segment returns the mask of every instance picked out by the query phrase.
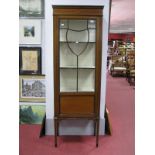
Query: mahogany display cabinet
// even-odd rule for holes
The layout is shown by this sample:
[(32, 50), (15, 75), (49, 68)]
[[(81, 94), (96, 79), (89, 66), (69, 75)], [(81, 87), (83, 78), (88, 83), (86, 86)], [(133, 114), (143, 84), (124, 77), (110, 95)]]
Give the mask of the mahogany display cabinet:
[(103, 7), (99, 6), (53, 6), (53, 22), (54, 30), (53, 28), (54, 40), (54, 113), (55, 135), (55, 146), (57, 146), (57, 137), (59, 134), (59, 124), (61, 120), (68, 119), (74, 119), (76, 122), (76, 119), (89, 119), (94, 121), (94, 134), (96, 137), (96, 146), (98, 146), (99, 131), (100, 107), (100, 97), (101, 75), (102, 34), (102, 25)]

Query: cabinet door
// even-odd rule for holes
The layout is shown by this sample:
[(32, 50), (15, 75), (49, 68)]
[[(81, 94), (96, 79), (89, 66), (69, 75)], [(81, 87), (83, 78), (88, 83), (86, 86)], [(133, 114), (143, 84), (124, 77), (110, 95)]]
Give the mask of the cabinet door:
[(55, 81), (54, 88), (55, 99), (54, 97), (55, 105), (55, 114), (64, 117), (84, 117), (88, 116), (92, 117), (96, 116), (99, 111), (100, 94), (101, 68), (101, 54), (102, 32), (102, 18), (99, 16), (75, 16), (69, 15), (71, 16), (60, 15), (62, 16), (54, 16), (54, 77)]
[(95, 92), (95, 73), (96, 67), (95, 62), (96, 58), (96, 19), (59, 19), (59, 55), (60, 61), (59, 63), (60, 92)]

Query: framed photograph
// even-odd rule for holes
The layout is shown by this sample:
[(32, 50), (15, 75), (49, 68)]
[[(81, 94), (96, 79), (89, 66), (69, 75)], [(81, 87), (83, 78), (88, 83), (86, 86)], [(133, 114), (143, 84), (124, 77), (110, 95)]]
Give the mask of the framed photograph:
[(37, 74), (37, 75), (42, 73), (42, 69), (41, 64), (42, 66), (41, 55), (41, 47), (19, 47), (19, 73), (20, 75), (24, 75)]
[(21, 75), (19, 79), (19, 101), (22, 102), (45, 102), (45, 75), (41, 75), (37, 76), (33, 75), (34, 76), (28, 75)]
[(43, 18), (44, 16), (44, 0), (19, 0), (19, 16), (22, 17), (27, 17), (31, 18), (29, 17), (36, 18)]
[(42, 124), (43, 119), (45, 115), (45, 105), (20, 105), (19, 113), (20, 119), (19, 118), (20, 124)]
[(20, 19), (19, 24), (19, 44), (41, 44), (41, 20), (37, 19)]

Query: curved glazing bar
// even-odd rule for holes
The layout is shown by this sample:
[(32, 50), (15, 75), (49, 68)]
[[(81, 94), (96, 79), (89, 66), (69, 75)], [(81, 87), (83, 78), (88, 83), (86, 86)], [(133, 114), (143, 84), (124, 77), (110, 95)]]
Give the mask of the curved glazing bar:
[[(88, 45), (89, 41), (89, 34), (88, 23), (88, 19), (87, 22), (87, 28), (83, 30), (72, 30), (74, 29), (70, 30), (69, 27), (70, 29), (70, 22), (68, 19), (67, 25), (68, 27), (66, 33), (66, 38), (67, 44), (70, 50), (74, 55), (78, 56), (82, 54), (86, 49)], [(88, 34), (87, 39), (87, 40), (86, 44), (82, 50), (78, 52), (75, 51), (75, 48), (74, 50), (72, 46), (71, 48), (68, 38), (69, 31), (73, 31), (80, 32), (87, 31), (87, 36)], [(74, 42), (77, 44), (79, 43), (79, 40)], [(75, 37), (76, 39), (76, 36)]]

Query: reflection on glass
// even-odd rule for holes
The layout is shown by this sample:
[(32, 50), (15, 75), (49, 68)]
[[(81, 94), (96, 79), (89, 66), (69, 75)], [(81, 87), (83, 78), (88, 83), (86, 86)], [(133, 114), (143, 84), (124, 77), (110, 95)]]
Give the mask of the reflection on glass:
[(94, 20), (88, 20), (88, 28), (92, 28), (93, 29), (94, 28), (95, 30), (96, 26), (96, 21)]
[(63, 29), (67, 28), (67, 20), (60, 20), (59, 27), (61, 28), (65, 28)]

